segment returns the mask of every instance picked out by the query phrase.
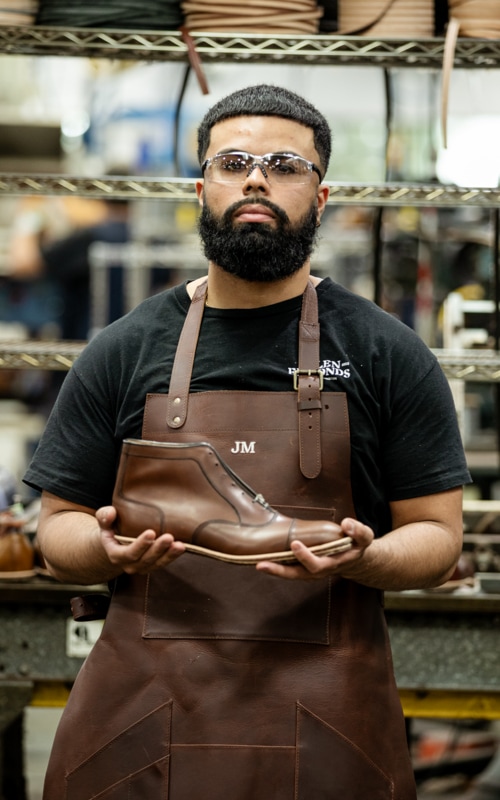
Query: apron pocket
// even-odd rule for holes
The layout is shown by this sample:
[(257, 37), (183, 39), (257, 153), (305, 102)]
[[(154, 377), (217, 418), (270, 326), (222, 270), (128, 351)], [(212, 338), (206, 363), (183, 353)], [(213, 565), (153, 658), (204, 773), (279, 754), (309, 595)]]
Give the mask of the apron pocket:
[(394, 796), (394, 785), (392, 780), (353, 742), (298, 703), (297, 720), (297, 789), (293, 800), (344, 800), (348, 798), (352, 800), (391, 800)]
[(170, 744), (172, 709), (172, 702), (169, 701), (123, 731), (66, 776), (66, 800), (143, 800), (147, 797), (154, 798), (167, 797), (170, 755)]
[[(154, 764), (149, 765), (139, 772), (129, 776), (113, 786), (96, 795), (91, 795), (92, 800), (146, 800), (146, 798), (167, 798), (168, 772), (168, 766), (169, 756)], [(74, 793), (67, 793), (67, 800), (73, 800)]]
[(329, 645), (330, 595), (330, 581), (287, 581), (257, 572), (254, 567), (223, 563), (203, 556), (187, 553), (163, 570), (156, 570), (148, 575), (146, 592), (143, 638), (174, 639), (214, 639), (295, 642)]
[(264, 800), (268, 798), (274, 800), (292, 800), (294, 793), (295, 747), (289, 747), (214, 745), (203, 746), (197, 745), (177, 745), (172, 747), (169, 800)]

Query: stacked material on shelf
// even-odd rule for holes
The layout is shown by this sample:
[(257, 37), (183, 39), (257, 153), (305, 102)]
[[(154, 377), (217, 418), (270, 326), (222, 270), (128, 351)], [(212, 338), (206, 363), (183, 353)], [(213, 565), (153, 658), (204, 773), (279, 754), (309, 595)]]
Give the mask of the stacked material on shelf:
[(88, 3), (83, 3), (79, 0), (39, 0), (39, 9), (36, 20), (37, 24), (50, 26), (85, 27), (145, 30), (176, 30), (182, 23), (182, 15), (180, 7), (180, 0), (143, 0), (139, 3), (134, 0), (93, 0)]
[(454, 20), (458, 23), (460, 36), (493, 39), (500, 39), (500, 3), (496, 0), (448, 0), (448, 4), (450, 21)]
[(443, 59), (442, 95), (441, 108), (441, 127), (444, 147), (447, 147), (447, 125), (449, 90), (457, 40), (458, 37), (466, 37), (490, 39), (500, 39), (500, 0), (448, 0), (449, 21), (446, 32), (445, 47)]
[(240, 7), (231, 0), (183, 0), (181, 7), (185, 17), (185, 25), (191, 31), (217, 31), (223, 33), (242, 32), (296, 34), (314, 34), (318, 32), (320, 19), (323, 11), (315, 0), (249, 0)]
[(6, 0), (0, 3), (0, 24), (5, 25), (30, 25), (34, 23), (38, 9), (38, 0)]
[(339, 26), (339, 34), (363, 35), (371, 37), (402, 37), (415, 38), (430, 37), (434, 35), (435, 23), (434, 0), (339, 0), (338, 6)]

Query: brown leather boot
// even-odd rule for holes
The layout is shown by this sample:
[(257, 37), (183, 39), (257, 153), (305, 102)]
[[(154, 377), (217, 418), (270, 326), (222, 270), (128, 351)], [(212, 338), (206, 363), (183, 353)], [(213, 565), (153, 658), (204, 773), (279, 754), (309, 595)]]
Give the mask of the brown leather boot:
[(214, 448), (208, 443), (168, 443), (129, 439), (124, 441), (112, 502), (117, 511), (117, 540), (128, 543), (146, 529), (154, 529), (158, 535), (167, 532), (186, 544), (186, 550), (228, 562), (254, 564), (261, 560), (288, 561), (295, 560), (289, 544), (294, 540), (300, 540), (318, 555), (329, 555), (352, 548), (352, 539), (342, 536), (340, 527), (332, 522), (289, 518), (273, 509), (223, 462)]
[(15, 578), (30, 577), (34, 575), (34, 551), (29, 538), (23, 531), (24, 521), (13, 516), (10, 511), (0, 512), (0, 577), (10, 577)]

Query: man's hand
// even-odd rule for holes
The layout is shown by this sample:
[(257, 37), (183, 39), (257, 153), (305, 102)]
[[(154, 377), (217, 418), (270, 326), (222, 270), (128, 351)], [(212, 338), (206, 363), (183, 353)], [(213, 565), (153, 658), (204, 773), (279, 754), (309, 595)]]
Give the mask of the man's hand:
[(373, 530), (360, 522), (346, 517), (341, 524), (341, 534), (351, 536), (355, 543), (351, 550), (331, 556), (317, 557), (299, 542), (293, 542), (291, 546), (298, 563), (288, 565), (261, 561), (256, 568), (271, 575), (289, 579), (319, 579), (327, 577), (342, 577), (385, 591), (397, 591), (426, 588), (442, 585), (453, 573), (462, 549), (462, 488), (458, 487), (441, 493), (390, 502), (393, 529), (375, 540)]
[(106, 506), (97, 510), (96, 517), (100, 530), (102, 545), (110, 563), (122, 569), (126, 574), (146, 574), (169, 564), (185, 552), (184, 543), (178, 541), (168, 532), (157, 537), (154, 531), (150, 529), (145, 530), (130, 544), (119, 543), (115, 537), (114, 526), (116, 518), (116, 511), (113, 506)]
[(257, 570), (279, 577), (291, 580), (315, 580), (333, 576), (341, 576), (343, 568), (362, 558), (366, 549), (372, 543), (374, 536), (372, 529), (356, 520), (346, 517), (341, 524), (342, 535), (351, 537), (354, 541), (354, 546), (349, 551), (330, 556), (315, 556), (301, 541), (295, 541), (290, 544), (298, 563), (292, 564), (286, 564), (268, 561), (259, 562), (256, 566)]
[(110, 505), (95, 510), (89, 507), (73, 503), (50, 493), (43, 492), (37, 533), (47, 567), (51, 575), (62, 582), (86, 585), (104, 583), (115, 578), (123, 572), (130, 574), (144, 574), (168, 564), (184, 552), (185, 546), (170, 534), (165, 534), (156, 538), (154, 530), (145, 530), (129, 544), (123, 545), (115, 537), (116, 509)]

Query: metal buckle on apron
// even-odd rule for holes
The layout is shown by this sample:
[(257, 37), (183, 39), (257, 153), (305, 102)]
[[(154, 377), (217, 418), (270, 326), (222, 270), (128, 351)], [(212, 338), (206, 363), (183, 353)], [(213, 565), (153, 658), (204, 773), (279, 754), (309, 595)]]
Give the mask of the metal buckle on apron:
[(324, 381), (324, 374), (322, 370), (318, 369), (313, 370), (301, 369), (295, 369), (293, 373), (293, 386), (294, 390), (298, 391), (299, 387), (299, 375), (305, 375), (309, 377), (316, 376), (319, 378), (319, 391), (323, 391)]

